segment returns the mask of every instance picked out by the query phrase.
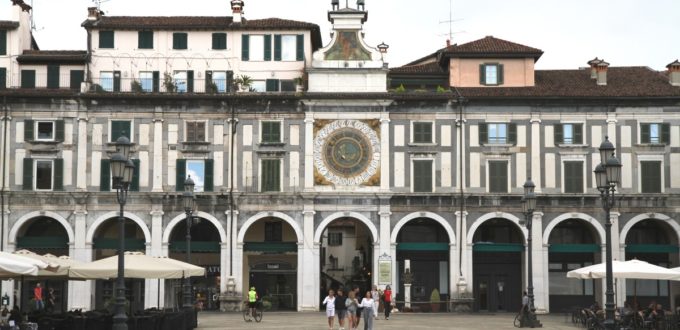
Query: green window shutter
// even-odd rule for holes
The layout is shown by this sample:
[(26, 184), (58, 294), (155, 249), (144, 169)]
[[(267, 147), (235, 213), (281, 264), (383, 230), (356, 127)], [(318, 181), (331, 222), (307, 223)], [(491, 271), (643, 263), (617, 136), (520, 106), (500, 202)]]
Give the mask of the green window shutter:
[(504, 82), (504, 68), (503, 64), (498, 64), (497, 67), (497, 79), (498, 85), (502, 85)]
[(413, 188), (414, 192), (433, 192), (432, 177), (432, 170), (433, 160), (418, 160), (413, 162), (413, 180), (414, 186)]
[(129, 191), (139, 191), (140, 168), (140, 159), (132, 159), (133, 162), (135, 167), (133, 173), (133, 174), (132, 180), (129, 187)]
[(266, 82), (266, 91), (269, 92), (274, 92), (279, 91), (279, 80), (277, 79), (267, 79)]
[(184, 182), (186, 179), (186, 160), (184, 159), (177, 159), (176, 164), (176, 191), (184, 191)]
[(282, 55), (282, 40), (281, 35), (274, 35), (274, 61), (281, 61)]
[(277, 143), (281, 141), (280, 136), (280, 122), (262, 122), (262, 143)]
[(413, 143), (432, 143), (432, 123), (418, 122), (420, 123), (414, 123), (413, 126), (414, 131), (413, 136)]
[(216, 90), (211, 90), (212, 82), (213, 84), (212, 77), (212, 71), (205, 71), (205, 91), (206, 93), (217, 92)]
[(297, 35), (296, 38), (296, 60), (299, 61), (303, 61), (304, 59), (304, 35)]
[(641, 139), (640, 143), (650, 143), (650, 124), (640, 124), (640, 139)]
[(70, 70), (70, 88), (76, 90), (80, 90), (81, 84), (84, 80), (84, 70)]
[(187, 33), (182, 33), (176, 32), (178, 33), (173, 33), (173, 49), (179, 50), (183, 50), (188, 49)]
[(242, 61), (249, 61), (249, 35), (245, 34), (243, 35), (242, 36), (242, 40), (241, 51)]
[(60, 87), (60, 69), (59, 65), (48, 65), (47, 68), (47, 88), (50, 88), (55, 89)]
[(204, 191), (209, 192), (215, 191), (214, 190), (213, 178), (214, 176), (214, 160), (212, 159), (206, 159), (205, 161), (204, 174)]
[(129, 121), (111, 121), (111, 131), (110, 142), (115, 142), (121, 135), (125, 135), (126, 137), (130, 138), (131, 128), (131, 122)]
[(24, 120), (24, 141), (32, 141), (35, 139), (34, 136), (34, 121), (32, 120)]
[(486, 183), (489, 187), (489, 192), (498, 193), (507, 193), (508, 189), (508, 184), (507, 161), (489, 161), (489, 182)]
[(21, 88), (35, 88), (35, 70), (21, 70)]
[(54, 183), (53, 190), (56, 191), (62, 191), (64, 190), (63, 183), (63, 174), (64, 168), (63, 163), (63, 159), (59, 158), (55, 159), (54, 160), (54, 167), (53, 171), (54, 179)]
[(153, 31), (138, 31), (138, 48), (141, 49), (153, 49)]
[(7, 31), (5, 30), (0, 30), (0, 55), (7, 55)]
[(554, 127), (554, 145), (556, 146), (559, 144), (563, 143), (563, 125), (561, 124), (555, 124)]
[(263, 40), (264, 38), (264, 61), (271, 61), (272, 49), (271, 50), (272, 44), (272, 36), (268, 34), (265, 34)]
[(227, 87), (227, 92), (229, 92), (233, 91), (233, 87), (234, 75), (233, 71), (227, 71), (227, 82), (226, 89)]
[(113, 91), (116, 92), (120, 92), (121, 90), (121, 72), (119, 71), (114, 71), (113, 74)]
[(55, 123), (55, 140), (61, 142), (63, 142), (65, 137), (65, 124), (64, 120), (57, 120)]
[(574, 139), (573, 143), (576, 144), (583, 144), (583, 124), (573, 124), (573, 129)]
[(660, 125), (661, 127), (661, 138), (660, 142), (664, 144), (670, 144), (670, 124), (668, 123), (664, 123)]
[(153, 88), (153, 92), (159, 92), (160, 82), (160, 75), (159, 71), (153, 71), (152, 74), (152, 80)]
[(7, 87), (7, 81), (6, 68), (0, 68), (0, 90), (6, 89)]
[(223, 50), (227, 49), (227, 37), (226, 33), (213, 33), (212, 36), (212, 49), (215, 50)]
[(485, 81), (486, 75), (486, 71), (485, 69), (486, 65), (484, 64), (480, 64), (479, 69), (479, 80), (480, 85), (485, 85), (486, 83), (486, 79)]
[(189, 70), (188, 72), (187, 70), (187, 92), (189, 93), (193, 93), (194, 91), (194, 72), (193, 70)]
[(517, 140), (517, 125), (514, 123), (509, 123), (507, 133), (508, 131), (508, 143), (511, 144), (516, 144)]
[(583, 162), (575, 162), (572, 161), (564, 163), (564, 193), (583, 193)]
[(479, 143), (482, 144), (488, 143), (488, 127), (486, 123), (482, 123), (480, 124), (479, 125)]
[(25, 190), (33, 190), (33, 159), (29, 158), (24, 158), (23, 161), (23, 182), (22, 189)]
[(100, 174), (100, 191), (110, 191), (111, 189), (111, 179), (110, 164), (110, 160), (108, 159), (101, 159)]
[(661, 193), (661, 161), (644, 161), (640, 162), (641, 168), (641, 185), (642, 183), (641, 192), (644, 193)]
[(113, 48), (115, 47), (114, 38), (114, 31), (101, 31), (100, 29), (99, 34), (99, 48)]
[(280, 159), (263, 159), (261, 162), (261, 167), (262, 171), (261, 175), (262, 181), (262, 191), (264, 192), (271, 191), (275, 192), (280, 190)]

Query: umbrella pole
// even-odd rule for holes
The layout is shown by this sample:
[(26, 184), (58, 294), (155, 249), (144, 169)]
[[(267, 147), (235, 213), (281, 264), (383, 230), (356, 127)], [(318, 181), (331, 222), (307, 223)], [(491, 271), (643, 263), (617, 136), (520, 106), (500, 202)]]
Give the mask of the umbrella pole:
[(160, 309), (160, 278), (156, 280), (158, 281), (157, 288), (157, 309)]
[(20, 305), (20, 310), (22, 310), (24, 305), (25, 305), (24, 296), (24, 290), (25, 292), (24, 283), (24, 275), (21, 276), (20, 291), (20, 302), (19, 307)]

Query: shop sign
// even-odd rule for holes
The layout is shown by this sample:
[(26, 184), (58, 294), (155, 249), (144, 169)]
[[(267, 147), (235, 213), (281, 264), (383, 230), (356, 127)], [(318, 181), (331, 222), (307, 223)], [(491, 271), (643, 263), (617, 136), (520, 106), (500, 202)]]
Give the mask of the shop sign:
[(215, 276), (220, 275), (221, 269), (220, 265), (206, 265), (208, 266), (203, 266), (206, 270), (206, 275), (209, 276)]
[(392, 264), (391, 257), (385, 253), (379, 257), (378, 264), (378, 284), (383, 285), (387, 285), (391, 284), (392, 278), (391, 274), (392, 268)]

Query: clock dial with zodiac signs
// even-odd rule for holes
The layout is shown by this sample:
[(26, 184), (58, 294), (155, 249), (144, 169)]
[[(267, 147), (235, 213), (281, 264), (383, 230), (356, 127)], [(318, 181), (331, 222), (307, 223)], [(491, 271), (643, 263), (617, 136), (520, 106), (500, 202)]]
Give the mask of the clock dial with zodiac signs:
[(337, 185), (349, 186), (362, 184), (378, 172), (380, 161), (380, 142), (376, 133), (370, 126), (363, 122), (355, 120), (337, 120), (326, 125), (318, 132), (314, 142), (314, 163), (318, 172), (328, 181)]

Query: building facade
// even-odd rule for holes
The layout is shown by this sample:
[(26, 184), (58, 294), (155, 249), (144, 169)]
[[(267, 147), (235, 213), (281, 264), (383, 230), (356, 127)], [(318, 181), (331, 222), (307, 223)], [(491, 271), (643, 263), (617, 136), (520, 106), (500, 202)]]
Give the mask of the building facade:
[[(641, 67), (611, 67), (602, 60), (590, 61), (591, 67), (575, 70), (534, 70), (543, 51), (492, 37), (442, 49), (400, 68), (388, 69), (386, 45), (370, 46), (362, 39), (366, 8), (333, 8), (327, 13), (333, 32), (330, 42), (323, 46), (318, 25), (282, 19), (249, 20), (243, 15), (244, 1), (231, 1), (231, 16), (199, 17), (108, 17), (92, 7), (82, 25), (88, 32), (87, 51), (42, 51), (31, 38), (26, 9), (14, 4), (15, 19), (0, 24), (0, 93), (3, 98), (2, 153), (3, 250), (12, 251), (24, 248), (89, 261), (115, 254), (117, 205), (111, 186), (108, 161), (120, 134), (131, 137), (136, 170), (125, 211), (127, 249), (184, 259), (185, 215), (180, 196), (188, 174), (197, 182), (197, 222), (191, 228), (193, 262), (207, 268), (206, 278), (194, 279), (197, 297), (208, 308), (216, 308), (232, 282), (240, 295), (253, 285), (279, 309), (319, 310), (324, 290), (341, 285), (391, 285), (402, 300), (404, 265), (408, 262), (414, 275), (412, 300), (426, 302), (435, 288), (445, 300), (472, 296), (475, 311), (514, 311), (527, 278), (526, 248), (532, 249), (536, 307), (541, 311), (558, 311), (604, 298), (603, 282), (566, 279), (566, 271), (603, 260), (605, 229), (598, 193), (591, 170), (599, 163), (598, 145), (608, 136), (623, 164), (623, 177), (613, 215), (612, 241), (615, 260), (637, 258), (666, 266), (678, 267), (680, 167), (680, 62), (672, 62), (664, 73)], [(103, 281), (71, 282), (63, 287), (64, 308), (96, 309), (106, 304), (112, 284)], [(653, 297), (667, 306), (675, 305), (680, 286), (666, 281), (617, 282), (617, 303), (636, 293), (640, 300)], [(180, 286), (172, 281), (145, 280), (133, 283), (130, 299), (146, 307), (175, 305)], [(533, 214), (533, 245), (528, 247), (521, 206), (522, 184), (530, 177), (538, 188), (538, 211)], [(3, 294), (11, 295), (17, 283), (3, 282)]]

